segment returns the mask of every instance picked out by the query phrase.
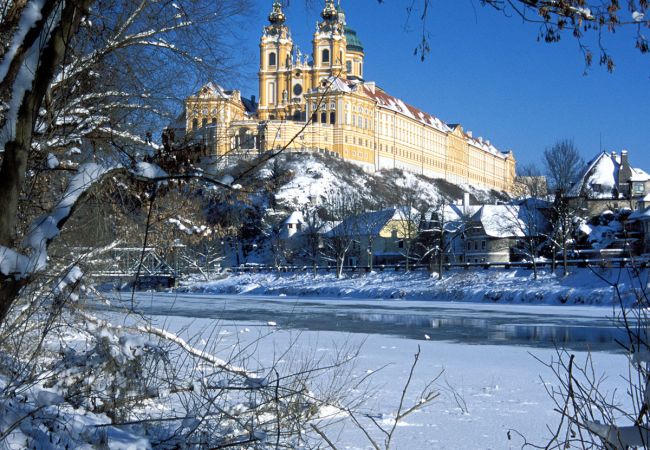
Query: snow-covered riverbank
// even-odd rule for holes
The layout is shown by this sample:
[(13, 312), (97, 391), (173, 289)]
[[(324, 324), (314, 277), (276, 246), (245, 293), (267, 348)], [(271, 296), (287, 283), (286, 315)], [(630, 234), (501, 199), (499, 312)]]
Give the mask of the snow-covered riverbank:
[(575, 268), (567, 278), (542, 271), (535, 281), (531, 270), (452, 271), (446, 274), (444, 280), (438, 280), (437, 275), (424, 272), (395, 272), (391, 271), (356, 274), (349, 274), (338, 280), (334, 274), (290, 273), (256, 273), (234, 274), (212, 281), (184, 281), (178, 291), (219, 294), (274, 295), (317, 297), (430, 300), (548, 304), (571, 304), (608, 305), (620, 303), (613, 284), (617, 283), (625, 304), (632, 304), (636, 297), (634, 293), (641, 285), (646, 286), (648, 282), (648, 271), (636, 274), (629, 269), (600, 269), (593, 271), (586, 268)]

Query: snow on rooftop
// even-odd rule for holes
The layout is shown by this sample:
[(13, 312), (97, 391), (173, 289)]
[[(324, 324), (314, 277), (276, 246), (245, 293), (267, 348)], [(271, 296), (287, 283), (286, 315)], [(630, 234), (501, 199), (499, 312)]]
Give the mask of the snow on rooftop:
[[(619, 184), (619, 172), (621, 168), (621, 157), (616, 153), (601, 152), (592, 160), (588, 164), (579, 181), (575, 183), (569, 192), (573, 196), (577, 196), (585, 194), (592, 198), (611, 198)], [(630, 167), (632, 173), (629, 181), (645, 182), (650, 180), (650, 174), (639, 168)]]
[(474, 138), (472, 136), (466, 135), (466, 138), (470, 144), (484, 151), (494, 155), (502, 158), (506, 158), (507, 154), (499, 150), (488, 140), (484, 140), (482, 137)]
[[(377, 101), (378, 105), (387, 109), (394, 111), (412, 119), (416, 120), (425, 125), (444, 133), (452, 133), (452, 128), (438, 118), (415, 107), (406, 103), (400, 99), (391, 95), (380, 89), (369, 86), (363, 85), (364, 92), (371, 98)], [(476, 138), (466, 135), (467, 140), (474, 146), (501, 158), (505, 158), (506, 154), (498, 149), (488, 141), (481, 138)]]
[(449, 223), (458, 222), (475, 214), (481, 207), (481, 205), (464, 205), (450, 204), (444, 206), (444, 220)]
[(605, 152), (601, 152), (598, 156), (588, 163), (587, 168), (578, 182), (576, 182), (569, 192), (571, 196), (578, 196), (584, 193), (588, 194), (590, 197), (601, 198), (611, 197), (614, 189), (618, 184), (618, 174), (620, 165), (619, 156)]
[(293, 211), (282, 223), (284, 224), (282, 225), (293, 224), (301, 224), (305, 223), (303, 213), (300, 211)]
[(231, 94), (218, 84), (214, 82), (210, 81), (205, 85), (197, 92), (196, 96), (204, 97), (209, 96), (223, 98), (227, 99), (231, 97)]
[(327, 82), (327, 86), (329, 86), (329, 90), (333, 91), (350, 92), (353, 90), (350, 84), (338, 77), (330, 77)]
[(377, 101), (378, 105), (401, 114), (405, 116), (416, 120), (425, 125), (433, 128), (445, 133), (451, 132), (451, 128), (438, 118), (416, 108), (391, 95), (380, 89), (374, 89), (364, 85), (363, 88), (366, 95), (371, 98)]
[(479, 210), (471, 219), (480, 222), (487, 236), (499, 238), (516, 237), (523, 237), (538, 233), (544, 226), (544, 221), (542, 215), (536, 210), (531, 210), (525, 207), (517, 205), (484, 205)]
[(398, 207), (394, 207), (377, 211), (373, 211), (360, 214), (344, 219), (341, 223), (334, 227), (327, 234), (331, 236), (336, 235), (347, 235), (351, 234), (365, 236), (375, 236), (379, 235), (382, 229), (391, 221), (405, 221), (412, 220), (417, 217), (418, 212), (414, 208)]
[(639, 168), (632, 168), (632, 176), (630, 177), (630, 181), (640, 182), (644, 182), (650, 180), (650, 174)]

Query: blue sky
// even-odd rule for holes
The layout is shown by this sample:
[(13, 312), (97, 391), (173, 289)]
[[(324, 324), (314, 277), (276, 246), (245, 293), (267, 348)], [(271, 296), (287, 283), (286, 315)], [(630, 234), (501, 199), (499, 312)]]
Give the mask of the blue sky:
[[(543, 150), (561, 138), (572, 138), (587, 161), (601, 149), (618, 151), (628, 148), (633, 165), (650, 171), (650, 147), (647, 138), (650, 115), (650, 55), (643, 56), (635, 49), (632, 34), (625, 31), (606, 36), (605, 42), (617, 65), (613, 75), (597, 64), (598, 54), (593, 41), (595, 64), (584, 76), (584, 62), (575, 39), (567, 35), (556, 45), (537, 42), (538, 27), (481, 6), (477, 0), (452, 0), (432, 2), (434, 8), (428, 23), (431, 51), (423, 63), (413, 52), (419, 41), (421, 24), (414, 16), (408, 24), (406, 9), (411, 0), (386, 0), (380, 4), (375, 0), (341, 0), (349, 26), (356, 30), (365, 47), (365, 76), (389, 92), (449, 123), (462, 123), (465, 129), (489, 139), (501, 150), (512, 149), (519, 163), (540, 162)], [(243, 77), (227, 88), (239, 88), (245, 96), (257, 95), (257, 65), (259, 37), (271, 7), (271, 0), (256, 0), (256, 9), (241, 36), (242, 55), (247, 62), (241, 69)], [(305, 52), (311, 52), (311, 39), (322, 4), (322, 0), (292, 0), (285, 10), (294, 41)]]

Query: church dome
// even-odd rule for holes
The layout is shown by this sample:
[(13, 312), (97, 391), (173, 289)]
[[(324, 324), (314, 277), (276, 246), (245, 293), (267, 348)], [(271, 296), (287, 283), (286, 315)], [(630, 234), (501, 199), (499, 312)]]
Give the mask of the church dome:
[(363, 45), (357, 35), (356, 31), (355, 31), (348, 27), (345, 27), (345, 35), (347, 44), (346, 47), (347, 50), (350, 51), (364, 52)]

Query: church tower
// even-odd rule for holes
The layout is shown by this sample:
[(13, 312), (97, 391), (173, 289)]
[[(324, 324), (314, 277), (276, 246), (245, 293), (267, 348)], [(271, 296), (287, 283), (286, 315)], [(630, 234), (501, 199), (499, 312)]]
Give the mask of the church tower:
[(293, 42), (288, 28), (285, 24), (286, 17), (282, 10), (282, 6), (279, 0), (274, 0), (272, 12), (268, 15), (269, 25), (265, 27), (260, 44), (260, 56), (259, 89), (260, 94), (258, 111), (260, 120), (286, 119), (290, 112), (290, 100), (291, 76), (293, 63), (292, 58)]
[(332, 76), (336, 76), (345, 78), (346, 44), (346, 39), (344, 31), (345, 23), (345, 19), (343, 13), (334, 4), (334, 0), (325, 0), (325, 7), (321, 13), (322, 21), (317, 26), (313, 41), (313, 61), (312, 86), (316, 86), (320, 85), (322, 80)]

